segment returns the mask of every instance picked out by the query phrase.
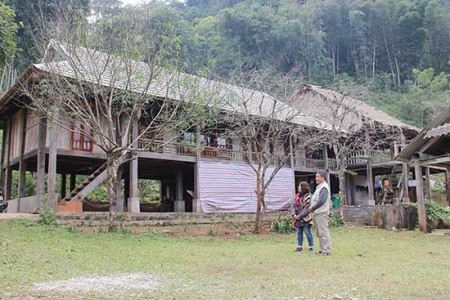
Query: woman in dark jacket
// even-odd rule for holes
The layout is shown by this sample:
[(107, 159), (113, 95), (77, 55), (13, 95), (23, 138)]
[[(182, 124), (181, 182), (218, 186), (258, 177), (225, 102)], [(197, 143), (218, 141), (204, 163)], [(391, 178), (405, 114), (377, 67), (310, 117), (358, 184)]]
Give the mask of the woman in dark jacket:
[(308, 241), (309, 249), (312, 253), (313, 249), (313, 237), (311, 231), (311, 229), (313, 222), (311, 215), (309, 214), (301, 218), (299, 216), (300, 212), (301, 212), (305, 209), (309, 209), (310, 207), (311, 196), (309, 183), (305, 182), (301, 182), (298, 188), (298, 192), (295, 197), (292, 212), (294, 223), (297, 233), (297, 239), (298, 245), (295, 251), (303, 251), (303, 233), (305, 233)]

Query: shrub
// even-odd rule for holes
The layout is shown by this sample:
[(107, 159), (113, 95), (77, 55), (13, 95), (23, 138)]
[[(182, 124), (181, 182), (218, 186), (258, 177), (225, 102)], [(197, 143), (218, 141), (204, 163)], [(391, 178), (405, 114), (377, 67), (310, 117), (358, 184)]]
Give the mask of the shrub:
[(280, 214), (278, 218), (278, 219), (271, 224), (271, 231), (274, 232), (283, 234), (287, 234), (295, 230), (294, 229), (292, 226), (292, 218), (282, 218)]
[(344, 221), (343, 217), (339, 214), (337, 214), (331, 213), (330, 216), (329, 226), (332, 227), (339, 227), (344, 225)]
[(42, 209), (38, 223), (40, 223), (38, 224), (53, 226), (58, 225), (58, 224), (55, 217), (55, 212), (54, 210), (49, 208)]
[(425, 203), (425, 207), (427, 212), (427, 216), (430, 221), (439, 220), (450, 220), (450, 207), (448, 206), (445, 207), (430, 201), (426, 201)]
[[(428, 220), (432, 221), (437, 220), (450, 220), (450, 206), (442, 206), (438, 204), (431, 201), (426, 201), (425, 204), (426, 211)], [(417, 204), (415, 203), (407, 203), (409, 204), (404, 204), (405, 207), (414, 207), (417, 211)]]

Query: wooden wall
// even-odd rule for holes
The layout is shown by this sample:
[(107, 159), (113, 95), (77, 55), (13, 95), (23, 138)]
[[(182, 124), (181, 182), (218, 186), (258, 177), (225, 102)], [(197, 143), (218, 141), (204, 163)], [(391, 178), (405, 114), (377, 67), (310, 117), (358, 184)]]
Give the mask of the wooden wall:
[(26, 154), (32, 151), (37, 149), (38, 145), (38, 130), (39, 120), (38, 118), (33, 111), (29, 110), (27, 112), (27, 117), (25, 146), (24, 153)]
[[(82, 153), (86, 153), (88, 151), (84, 151), (72, 150), (71, 138), (72, 134), (71, 130), (70, 130), (65, 126), (63, 127), (59, 126), (57, 130), (58, 134), (57, 135), (57, 148), (63, 150), (74, 151), (74, 153), (78, 152)], [(104, 153), (103, 150), (94, 143), (92, 153)], [(49, 139), (48, 141), (49, 136), (47, 134), (47, 139), (46, 144), (48, 148), (49, 145)], [(70, 122), (66, 122), (64, 123), (70, 124)]]

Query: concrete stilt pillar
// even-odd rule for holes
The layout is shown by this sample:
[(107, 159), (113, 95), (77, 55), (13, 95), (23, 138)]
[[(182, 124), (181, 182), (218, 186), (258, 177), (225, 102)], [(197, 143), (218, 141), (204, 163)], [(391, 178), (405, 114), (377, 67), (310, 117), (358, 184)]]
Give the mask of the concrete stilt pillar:
[(199, 182), (199, 171), (201, 156), (200, 147), (201, 149), (200, 137), (201, 139), (201, 130), (199, 126), (197, 126), (196, 129), (196, 149), (197, 147), (196, 156), (196, 162), (194, 168), (194, 189), (193, 208), (193, 212), (198, 212), (196, 213), (202, 212), (200, 197), (201, 194)]
[(176, 191), (175, 196), (176, 194), (175, 208), (175, 212), (185, 212), (185, 203), (183, 197), (183, 175), (182, 168), (178, 168), (176, 175)]
[[(129, 197), (127, 200), (127, 204), (128, 212), (139, 213), (140, 211), (140, 203), (139, 180), (138, 172), (139, 166), (139, 161), (137, 153), (132, 153), (132, 158), (130, 162), (129, 169), (129, 176), (128, 180), (129, 186)], [(138, 120), (139, 119), (135, 118), (132, 125), (132, 140), (136, 139), (139, 133)]]

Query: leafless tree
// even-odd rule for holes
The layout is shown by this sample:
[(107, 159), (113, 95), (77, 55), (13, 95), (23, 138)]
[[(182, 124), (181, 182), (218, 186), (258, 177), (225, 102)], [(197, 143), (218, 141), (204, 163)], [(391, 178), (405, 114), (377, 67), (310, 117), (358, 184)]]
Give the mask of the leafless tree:
[[(341, 195), (341, 203), (346, 203), (345, 174), (354, 175), (356, 173), (350, 170), (349, 165), (357, 163), (367, 164), (367, 170), (370, 172), (374, 157), (374, 150), (390, 148), (394, 141), (400, 143), (401, 137), (401, 130), (395, 126), (385, 125), (383, 123), (367, 118), (364, 111), (367, 106), (363, 107), (363, 103), (352, 98), (356, 92), (347, 86), (340, 86), (340, 90), (344, 90), (344, 93), (335, 92), (326, 90), (326, 94), (318, 94), (318, 98), (296, 97), (297, 101), (294, 107), (305, 107), (310, 114), (321, 120), (327, 120), (331, 125), (331, 129), (324, 132), (323, 138), (322, 142), (333, 148), (336, 159), (336, 168), (339, 175), (339, 188)], [(372, 180), (370, 175), (368, 173), (368, 180)]]
[(256, 176), (255, 188), (256, 198), (256, 213), (254, 233), (261, 231), (262, 219), (267, 207), (266, 196), (267, 191), (280, 170), (284, 167), (294, 164), (292, 149), (294, 143), (308, 147), (319, 144), (328, 125), (313, 118), (304, 115), (290, 106), (292, 100), (292, 90), (298, 83), (291, 74), (281, 77), (274, 77), (270, 72), (260, 71), (250, 74), (237, 71), (232, 78), (233, 87), (226, 99), (228, 113), (223, 119), (225, 126), (225, 135), (239, 140), (241, 148), (246, 154), (246, 161)]
[(178, 41), (176, 36), (166, 32), (163, 37), (150, 30), (145, 30), (147, 10), (129, 8), (116, 18), (95, 25), (87, 24), (83, 18), (76, 19), (72, 11), (67, 11), (62, 7), (57, 10), (57, 17), (55, 21), (43, 24), (37, 37), (38, 49), (44, 49), (44, 61), (38, 66), (41, 76), (37, 79), (24, 84), (24, 90), (31, 102), (29, 106), (46, 119), (49, 126), (58, 126), (70, 131), (74, 130), (73, 123), (83, 124), (79, 133), (87, 137), (106, 154), (107, 183), (110, 207), (109, 212), (109, 230), (117, 229), (117, 212), (121, 210), (117, 188), (120, 181), (120, 166), (127, 161), (136, 158), (136, 151), (149, 150), (156, 151), (196, 124), (199, 114), (205, 119), (215, 106), (205, 102), (209, 100), (208, 92), (214, 93), (202, 84), (201, 79), (177, 72), (177, 53), (173, 51)]

